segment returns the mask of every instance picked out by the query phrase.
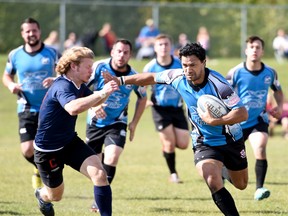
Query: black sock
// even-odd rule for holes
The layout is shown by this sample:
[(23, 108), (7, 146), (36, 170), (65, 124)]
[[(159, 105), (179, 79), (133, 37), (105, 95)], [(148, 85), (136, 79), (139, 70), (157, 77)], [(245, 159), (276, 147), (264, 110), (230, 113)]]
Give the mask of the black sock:
[(267, 160), (256, 160), (255, 168), (256, 178), (256, 189), (263, 187), (267, 170), (268, 165)]
[(114, 178), (116, 171), (116, 167), (105, 164), (103, 164), (103, 168), (104, 168), (107, 174), (107, 179), (109, 183), (110, 184), (111, 184)]
[(212, 197), (214, 201), (217, 206), (225, 216), (239, 216), (239, 214), (238, 212), (233, 198), (226, 188), (225, 189), (224, 187), (213, 194), (212, 193)]
[(110, 185), (106, 185), (108, 186), (94, 186), (94, 195), (96, 203), (100, 211), (100, 214), (104, 216), (112, 215), (112, 194), (111, 190)]
[(178, 173), (176, 172), (175, 163), (175, 152), (170, 153), (164, 152), (163, 151), (163, 155), (166, 160), (166, 162), (168, 166), (169, 170), (171, 174), (174, 173)]
[(34, 155), (31, 156), (33, 157), (28, 157), (24, 156), (24, 157), (28, 162), (32, 164), (37, 168), (37, 167), (34, 161)]

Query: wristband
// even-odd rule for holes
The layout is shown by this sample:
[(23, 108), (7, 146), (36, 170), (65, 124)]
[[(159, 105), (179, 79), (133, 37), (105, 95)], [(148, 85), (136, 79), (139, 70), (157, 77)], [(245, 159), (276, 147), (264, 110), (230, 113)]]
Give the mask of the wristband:
[(120, 79), (120, 85), (125, 85), (125, 80), (124, 76), (121, 76)]

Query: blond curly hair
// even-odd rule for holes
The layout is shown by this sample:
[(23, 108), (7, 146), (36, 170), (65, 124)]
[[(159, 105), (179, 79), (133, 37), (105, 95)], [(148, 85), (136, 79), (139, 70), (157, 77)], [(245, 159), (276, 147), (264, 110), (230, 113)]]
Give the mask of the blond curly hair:
[(88, 58), (93, 59), (95, 56), (92, 50), (86, 47), (73, 47), (65, 51), (57, 64), (55, 71), (61, 74), (65, 74), (69, 71), (71, 63), (77, 64), (78, 66), (83, 58)]

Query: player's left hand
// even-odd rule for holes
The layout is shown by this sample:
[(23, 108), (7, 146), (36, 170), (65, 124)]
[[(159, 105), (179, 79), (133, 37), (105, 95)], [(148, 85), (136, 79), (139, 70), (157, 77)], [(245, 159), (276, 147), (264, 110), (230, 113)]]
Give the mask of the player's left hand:
[(282, 110), (281, 110), (277, 107), (273, 107), (269, 112), (271, 116), (272, 116), (277, 119), (280, 119), (282, 114)]
[(136, 126), (133, 122), (130, 122), (128, 125), (128, 129), (130, 132), (129, 141), (133, 141), (135, 132)]
[(109, 82), (109, 81), (113, 80), (118, 84), (116, 85), (120, 85), (120, 82), (118, 78), (112, 75), (108, 72), (106, 71), (102, 71), (101, 73), (104, 79), (105, 83)]

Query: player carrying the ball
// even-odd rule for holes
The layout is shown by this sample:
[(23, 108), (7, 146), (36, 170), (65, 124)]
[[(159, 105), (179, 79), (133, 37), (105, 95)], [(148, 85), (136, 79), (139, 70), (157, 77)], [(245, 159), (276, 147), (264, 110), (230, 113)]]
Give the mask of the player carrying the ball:
[[(190, 43), (180, 49), (179, 56), (182, 65), (182, 69), (171, 69), (158, 73), (146, 73), (118, 78), (105, 73), (106, 81), (113, 79), (121, 85), (128, 84), (144, 85), (159, 84), (169, 84), (178, 91), (187, 105), (189, 118), (192, 125), (192, 139), (194, 154), (194, 159), (199, 175), (202, 176), (209, 188), (215, 203), (224, 215), (230, 215), (237, 216), (239, 214), (232, 196), (224, 186), (222, 178), (222, 168), (224, 164), (227, 167), (229, 176), (232, 183), (236, 188), (242, 190), (247, 187), (248, 177), (247, 161), (242, 131), (239, 123), (248, 119), (248, 114), (243, 104), (228, 82), (221, 74), (206, 67), (206, 54), (204, 48), (198, 43)], [(229, 111), (227, 114), (219, 118), (213, 116), (210, 111), (197, 111), (197, 101), (200, 96), (205, 94), (213, 95), (223, 101)]]

